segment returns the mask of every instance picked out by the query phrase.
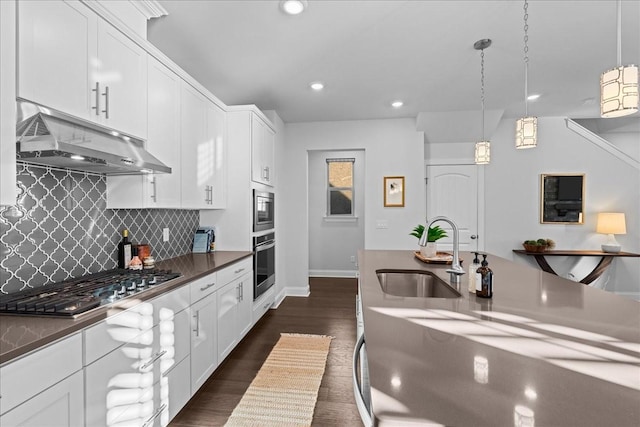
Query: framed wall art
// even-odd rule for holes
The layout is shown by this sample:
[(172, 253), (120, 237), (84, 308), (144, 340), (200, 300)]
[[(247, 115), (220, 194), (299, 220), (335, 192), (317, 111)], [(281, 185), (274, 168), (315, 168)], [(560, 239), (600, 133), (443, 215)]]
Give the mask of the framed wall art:
[(384, 177), (384, 207), (404, 207), (405, 203), (405, 178), (402, 176), (393, 176), (391, 177)]

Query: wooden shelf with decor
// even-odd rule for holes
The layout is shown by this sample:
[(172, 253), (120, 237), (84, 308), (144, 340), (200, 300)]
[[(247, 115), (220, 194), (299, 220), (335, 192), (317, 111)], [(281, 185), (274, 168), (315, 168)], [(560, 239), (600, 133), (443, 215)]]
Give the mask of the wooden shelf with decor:
[(545, 257), (550, 256), (589, 257), (601, 257), (600, 261), (592, 271), (580, 281), (580, 283), (589, 284), (601, 276), (602, 274), (609, 266), (615, 257), (640, 257), (640, 254), (625, 252), (618, 252), (616, 253), (590, 250), (547, 250), (543, 252), (533, 252), (521, 249), (514, 249), (513, 252), (522, 255), (533, 256), (542, 270), (551, 274), (558, 275), (547, 262)]

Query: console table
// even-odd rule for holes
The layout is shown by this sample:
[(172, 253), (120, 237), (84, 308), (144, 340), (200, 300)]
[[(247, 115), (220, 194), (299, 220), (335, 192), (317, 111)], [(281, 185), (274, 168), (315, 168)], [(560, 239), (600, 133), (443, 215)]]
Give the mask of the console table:
[(547, 262), (545, 256), (558, 256), (581, 257), (587, 256), (592, 257), (596, 256), (602, 258), (596, 266), (589, 274), (580, 281), (580, 283), (589, 284), (601, 276), (601, 275), (611, 263), (615, 257), (640, 257), (640, 254), (625, 252), (611, 253), (599, 251), (579, 250), (551, 250), (543, 252), (530, 252), (520, 249), (514, 249), (513, 252), (522, 255), (533, 256), (542, 270), (555, 275), (558, 275)]

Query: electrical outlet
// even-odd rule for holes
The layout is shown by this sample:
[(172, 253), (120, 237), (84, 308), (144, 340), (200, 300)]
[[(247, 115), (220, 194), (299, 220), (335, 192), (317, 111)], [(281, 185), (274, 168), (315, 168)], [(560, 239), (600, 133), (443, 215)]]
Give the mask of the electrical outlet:
[(388, 229), (388, 220), (377, 220), (376, 223), (376, 228), (379, 229)]
[(355, 256), (351, 256), (350, 259), (351, 262), (354, 263), (356, 262), (356, 260)]
[(163, 242), (169, 242), (170, 235), (169, 232), (169, 228), (165, 227), (162, 232), (163, 232), (163, 237), (162, 235)]

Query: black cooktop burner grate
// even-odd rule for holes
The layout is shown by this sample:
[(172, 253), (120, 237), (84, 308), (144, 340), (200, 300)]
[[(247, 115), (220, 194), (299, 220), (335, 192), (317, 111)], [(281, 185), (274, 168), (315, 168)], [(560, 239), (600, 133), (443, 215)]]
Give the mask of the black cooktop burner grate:
[(0, 314), (70, 317), (74, 317), (98, 307), (110, 304), (114, 302), (139, 293), (180, 276), (182, 274), (158, 269), (136, 271), (121, 269), (116, 269), (77, 278), (35, 289), (31, 289), (7, 295), (0, 296)]

